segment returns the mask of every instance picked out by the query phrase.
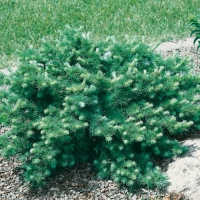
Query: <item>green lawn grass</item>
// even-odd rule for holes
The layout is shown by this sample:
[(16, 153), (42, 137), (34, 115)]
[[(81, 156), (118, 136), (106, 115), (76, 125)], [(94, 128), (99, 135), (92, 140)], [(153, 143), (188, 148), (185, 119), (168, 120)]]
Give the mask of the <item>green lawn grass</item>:
[(68, 24), (73, 27), (84, 26), (84, 30), (92, 32), (94, 40), (99, 40), (106, 37), (108, 35), (115, 35), (117, 39), (123, 38), (125, 34), (136, 36), (140, 39), (144, 36), (146, 42), (163, 41), (180, 38), (188, 37), (190, 32), (186, 25), (188, 25), (190, 16), (194, 16), (197, 14), (200, 7), (200, 0), (177, 0), (173, 1), (169, 0), (0, 0), (0, 55), (7, 55), (7, 56), (15, 54), (16, 49), (25, 49), (31, 44), (38, 45), (41, 37), (51, 35), (55, 35), (58, 29), (63, 29), (66, 24)]

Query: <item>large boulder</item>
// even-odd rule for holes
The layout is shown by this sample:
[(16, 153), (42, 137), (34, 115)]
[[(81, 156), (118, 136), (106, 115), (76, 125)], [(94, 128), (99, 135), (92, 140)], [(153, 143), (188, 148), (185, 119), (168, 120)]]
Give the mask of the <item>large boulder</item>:
[(183, 157), (179, 157), (175, 158), (173, 162), (169, 164), (167, 172), (166, 172), (168, 176), (171, 183), (172, 184), (168, 187), (168, 191), (171, 192), (175, 191), (180, 193), (184, 193), (185, 195), (189, 197), (190, 200), (196, 200), (200, 199), (200, 137), (193, 139), (189, 139), (183, 142), (183, 146), (184, 145), (188, 146), (189, 149), (187, 153)]

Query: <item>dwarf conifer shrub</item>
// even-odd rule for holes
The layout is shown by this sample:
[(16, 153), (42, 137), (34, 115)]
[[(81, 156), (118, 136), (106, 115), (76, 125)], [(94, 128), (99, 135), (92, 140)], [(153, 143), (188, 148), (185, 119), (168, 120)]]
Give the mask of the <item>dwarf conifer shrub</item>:
[(186, 147), (182, 147), (175, 138), (185, 133), (193, 128), (200, 129), (200, 120), (199, 87), (200, 81), (199, 76), (193, 74), (187, 59), (182, 59), (175, 57), (165, 60), (159, 55), (154, 53), (150, 47), (142, 43), (125, 39), (123, 43), (117, 42), (111, 38), (98, 43), (92, 41), (89, 35), (68, 27), (58, 34), (58, 39), (45, 41), (39, 49), (31, 48), (21, 54), (21, 64), (17, 71), (8, 76), (2, 76), (0, 96), (0, 122), (2, 126), (10, 126), (10, 130), (0, 136), (0, 152), (2, 156), (7, 157), (15, 155), (21, 160), (24, 178), (32, 186), (36, 187), (44, 185), (45, 181), (61, 168), (68, 167), (83, 162), (90, 162), (95, 165), (98, 175), (104, 178), (112, 178), (118, 183), (124, 184), (132, 188), (137, 187), (162, 188), (167, 185), (167, 178), (155, 164), (155, 160), (159, 158), (169, 158), (175, 155), (180, 155), (186, 151)]

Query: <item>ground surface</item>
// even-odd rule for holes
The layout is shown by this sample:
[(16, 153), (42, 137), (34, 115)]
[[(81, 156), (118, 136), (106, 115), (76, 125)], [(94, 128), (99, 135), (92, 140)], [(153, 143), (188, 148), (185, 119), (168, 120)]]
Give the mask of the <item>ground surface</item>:
[[(70, 199), (85, 200), (89, 199), (100, 200), (107, 200), (112, 199), (123, 200), (127, 199), (138, 200), (146, 199), (147, 200), (156, 200), (160, 199), (165, 200), (183, 200), (187, 199), (183, 194), (179, 194), (173, 193), (169, 194), (165, 193), (162, 195), (154, 191), (141, 190), (136, 194), (129, 194), (126, 189), (120, 189), (116, 184), (109, 180), (107, 181), (103, 181), (96, 178), (94, 173), (89, 165), (77, 166), (69, 170), (64, 171), (58, 176), (54, 179), (50, 181), (46, 188), (41, 190), (35, 191), (29, 191), (27, 186), (22, 182), (18, 168), (19, 164), (16, 159), (8, 161), (1, 157), (0, 158), (0, 200), (13, 200), (17, 199), (26, 200), (24, 199), (34, 200), (38, 199), (45, 200), (64, 200)], [(191, 62), (194, 63), (194, 69), (195, 73), (200, 73), (200, 52), (197, 52), (195, 46), (193, 46), (193, 39), (185, 39), (187, 40), (175, 41), (170, 43), (166, 43), (162, 44), (158, 47), (156, 51), (160, 52), (164, 57), (172, 56), (174, 53), (178, 53), (181, 57), (187, 56), (191, 56)], [(5, 133), (5, 128), (0, 129), (0, 134)], [(153, 198), (156, 197), (160, 196), (160, 198)]]
[(164, 57), (174, 56), (172, 55), (177, 54), (182, 57), (186, 57), (187, 56), (191, 58), (191, 62), (194, 66), (194, 70), (197, 74), (198, 73), (200, 72), (200, 48), (198, 52), (197, 47), (197, 41), (195, 45), (193, 44), (194, 38), (187, 38), (183, 40), (174, 41), (170, 42), (164, 42), (159, 45), (156, 49), (156, 52), (162, 53), (160, 54)]

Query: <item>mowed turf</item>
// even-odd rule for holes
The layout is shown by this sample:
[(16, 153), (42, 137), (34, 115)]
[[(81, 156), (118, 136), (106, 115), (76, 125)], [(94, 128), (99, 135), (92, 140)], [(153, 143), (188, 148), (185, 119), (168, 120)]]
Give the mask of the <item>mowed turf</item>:
[(104, 39), (108, 35), (115, 35), (118, 40), (120, 40), (126, 35), (136, 36), (140, 39), (144, 38), (145, 41), (149, 43), (181, 38), (189, 36), (190, 32), (188, 25), (190, 17), (198, 14), (198, 10), (200, 7), (200, 0), (177, 0), (173, 1), (169, 0), (0, 0), (0, 55), (14, 55), (17, 49), (24, 49), (31, 45), (37, 46), (40, 42), (40, 38), (44, 36), (54, 36), (59, 29), (64, 29), (66, 24), (76, 28), (81, 26), (85, 26), (83, 30), (92, 32), (92, 36), (94, 40), (99, 40)]

